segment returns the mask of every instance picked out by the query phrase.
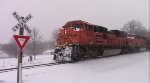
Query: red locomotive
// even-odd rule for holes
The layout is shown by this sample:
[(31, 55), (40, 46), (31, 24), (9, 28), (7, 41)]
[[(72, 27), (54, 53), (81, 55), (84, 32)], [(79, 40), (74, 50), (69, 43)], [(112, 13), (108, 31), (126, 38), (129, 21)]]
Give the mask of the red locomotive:
[(116, 30), (112, 30), (108, 31), (108, 29), (102, 26), (95, 25), (84, 21), (78, 20), (75, 21), (70, 21), (68, 22), (63, 26), (58, 34), (58, 35), (55, 52), (54, 55), (54, 60), (61, 61), (65, 61), (69, 62), (85, 58), (93, 57), (94, 58), (101, 56), (106, 56), (115, 55), (119, 54), (136, 52), (141, 51), (145, 51), (147, 47), (146, 48), (147, 42), (144, 40), (145, 39), (134, 35), (130, 35), (122, 31)]

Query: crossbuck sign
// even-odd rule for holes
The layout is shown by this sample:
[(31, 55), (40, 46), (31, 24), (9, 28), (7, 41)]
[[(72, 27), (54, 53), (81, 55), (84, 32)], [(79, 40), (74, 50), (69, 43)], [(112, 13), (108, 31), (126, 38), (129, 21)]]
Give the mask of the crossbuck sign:
[(26, 30), (27, 30), (28, 33), (31, 33), (31, 29), (28, 27), (26, 23), (32, 18), (32, 15), (28, 14), (30, 15), (28, 15), (24, 18), (25, 17), (20, 17), (17, 12), (14, 12), (13, 15), (19, 23), (15, 25), (12, 29), (14, 32), (18, 30), (18, 29), (22, 27)]

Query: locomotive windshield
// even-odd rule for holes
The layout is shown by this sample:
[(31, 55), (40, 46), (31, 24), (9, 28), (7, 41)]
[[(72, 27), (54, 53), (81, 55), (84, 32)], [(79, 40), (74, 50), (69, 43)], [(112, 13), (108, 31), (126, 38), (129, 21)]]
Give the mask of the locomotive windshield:
[(74, 24), (73, 26), (73, 30), (78, 31), (84, 26), (81, 24)]
[(73, 30), (78, 31), (82, 28), (83, 28), (83, 24), (65, 24), (67, 25), (63, 26), (63, 28), (73, 28)]
[(74, 24), (73, 27), (78, 28), (82, 28), (84, 26), (81, 24)]

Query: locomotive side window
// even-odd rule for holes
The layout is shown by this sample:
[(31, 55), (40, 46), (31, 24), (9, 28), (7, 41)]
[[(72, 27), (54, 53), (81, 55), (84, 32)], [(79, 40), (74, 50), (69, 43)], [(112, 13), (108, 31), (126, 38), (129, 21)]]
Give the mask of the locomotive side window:
[(94, 32), (103, 32), (101, 33), (107, 32), (107, 28), (105, 28), (101, 26), (94, 26)]
[(88, 30), (92, 30), (92, 26), (90, 25), (86, 25), (86, 29)]
[(100, 32), (100, 31), (99, 27), (95, 26), (94, 27), (94, 32)]

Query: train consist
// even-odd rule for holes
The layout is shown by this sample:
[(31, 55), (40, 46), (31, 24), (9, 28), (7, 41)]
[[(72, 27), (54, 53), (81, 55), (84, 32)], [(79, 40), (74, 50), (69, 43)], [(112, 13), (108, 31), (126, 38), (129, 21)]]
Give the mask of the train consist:
[(146, 51), (147, 49), (147, 43), (146, 39), (132, 34), (128, 34), (122, 31), (116, 30), (109, 30), (106, 28), (105, 27), (92, 24), (89, 23), (84, 21), (78, 20), (74, 21), (70, 21), (68, 22), (63, 26), (58, 34), (55, 51), (54, 53), (54, 57), (53, 59), (57, 61), (63, 61), (70, 62), (86, 58), (95, 58), (99, 57), (116, 55), (121, 54), (137, 52), (142, 51)]

